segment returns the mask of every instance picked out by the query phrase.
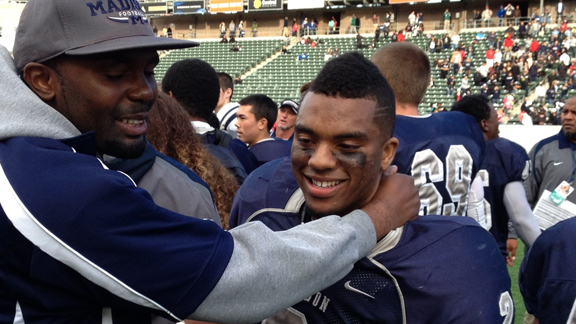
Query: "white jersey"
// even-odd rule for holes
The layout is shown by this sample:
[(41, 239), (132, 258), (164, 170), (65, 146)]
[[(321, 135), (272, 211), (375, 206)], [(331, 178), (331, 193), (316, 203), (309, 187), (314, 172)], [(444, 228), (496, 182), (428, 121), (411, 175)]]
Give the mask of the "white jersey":
[(237, 112), (240, 104), (231, 102), (225, 105), (217, 112), (217, 116), (220, 122), (220, 129), (228, 132), (232, 134), (236, 134), (237, 132), (236, 121), (237, 123)]

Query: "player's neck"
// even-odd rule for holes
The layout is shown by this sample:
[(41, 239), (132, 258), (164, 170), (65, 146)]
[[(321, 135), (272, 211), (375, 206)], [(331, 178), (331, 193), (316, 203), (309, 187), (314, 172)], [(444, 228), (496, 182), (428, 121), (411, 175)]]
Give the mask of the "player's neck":
[(401, 103), (397, 101), (396, 102), (396, 114), (398, 115), (411, 116), (419, 116), (418, 107), (417, 105), (406, 103)]

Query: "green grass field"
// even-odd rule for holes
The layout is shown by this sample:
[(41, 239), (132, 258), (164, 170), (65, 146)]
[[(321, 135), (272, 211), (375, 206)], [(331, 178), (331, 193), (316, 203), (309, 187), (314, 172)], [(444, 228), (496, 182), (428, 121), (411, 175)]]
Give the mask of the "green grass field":
[(512, 296), (514, 301), (515, 307), (515, 324), (522, 324), (525, 311), (525, 307), (523, 301), (518, 285), (518, 275), (521, 263), (524, 256), (524, 244), (518, 239), (518, 248), (515, 262), (514, 267), (508, 267), (508, 268), (512, 283)]

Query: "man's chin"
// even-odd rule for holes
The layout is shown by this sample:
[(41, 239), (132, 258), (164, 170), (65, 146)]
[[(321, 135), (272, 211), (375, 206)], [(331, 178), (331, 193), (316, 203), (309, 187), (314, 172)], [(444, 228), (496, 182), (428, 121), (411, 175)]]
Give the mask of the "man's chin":
[(134, 159), (140, 157), (144, 153), (147, 144), (146, 140), (143, 136), (140, 140), (134, 140), (127, 142), (114, 141), (110, 140), (105, 142), (103, 148), (98, 152), (108, 155), (113, 156), (117, 158), (128, 159)]
[(563, 129), (564, 136), (570, 141), (572, 142), (576, 142), (576, 132), (568, 130)]

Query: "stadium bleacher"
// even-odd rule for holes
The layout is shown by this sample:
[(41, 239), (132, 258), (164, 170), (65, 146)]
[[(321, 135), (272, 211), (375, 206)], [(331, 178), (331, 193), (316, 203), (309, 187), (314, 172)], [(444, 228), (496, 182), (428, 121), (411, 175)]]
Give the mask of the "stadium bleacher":
[[(376, 49), (366, 47), (358, 50), (355, 36), (348, 35), (336, 37), (325, 37), (314, 49), (308, 45), (297, 44), (290, 47), (289, 54), (277, 56), (244, 78), (242, 83), (235, 86), (234, 100), (239, 100), (247, 95), (259, 93), (266, 94), (277, 102), (287, 99), (300, 100), (300, 86), (312, 80), (324, 65), (324, 54), (329, 47), (333, 49), (338, 48), (341, 54), (352, 51), (359, 51), (369, 58)], [(197, 48), (172, 51), (162, 59), (156, 70), (157, 80), (161, 80), (167, 68), (176, 61), (188, 58), (199, 58), (209, 63), (219, 72), (226, 72), (234, 77), (242, 76), (247, 72), (280, 51), (284, 40), (279, 38), (255, 41), (241, 40), (235, 45), (242, 45), (242, 52), (230, 52), (231, 44), (222, 44), (215, 41), (205, 41)], [(440, 78), (440, 68), (432, 67), (432, 74), (435, 84), (429, 88), (424, 101), (418, 106), (421, 114), (429, 113), (431, 104), (441, 103), (443, 107), (448, 108), (454, 103), (454, 96), (446, 94), (445, 80)], [(478, 29), (460, 32), (460, 39), (466, 46), (473, 45), (475, 53), (472, 60), (475, 67), (480, 67), (485, 60), (485, 53), (488, 48), (488, 41), (484, 40), (474, 43)], [(427, 52), (430, 39), (424, 36), (405, 39), (414, 43)], [(431, 62), (435, 59), (442, 60), (451, 56), (452, 50), (447, 49), (440, 52), (428, 54)], [(525, 91), (519, 91), (515, 95), (515, 103), (521, 103), (524, 99)], [(364, 46), (372, 43), (373, 35), (365, 35)], [(309, 56), (308, 60), (298, 61), (297, 56), (305, 52)], [(480, 93), (480, 87), (474, 86), (471, 79), (471, 93)], [(391, 40), (381, 37), (377, 47), (383, 46)], [(495, 30), (497, 36), (504, 40), (504, 29)], [(455, 77), (456, 89), (460, 87), (462, 75)], [(550, 34), (550, 30), (546, 35), (536, 37), (541, 42), (547, 40)], [(500, 101), (496, 103), (494, 107), (500, 107), (505, 94), (503, 90)], [(538, 81), (531, 83), (529, 87), (534, 88)], [(513, 123), (515, 116), (510, 116)], [(524, 45), (523, 41), (519, 44)]]

